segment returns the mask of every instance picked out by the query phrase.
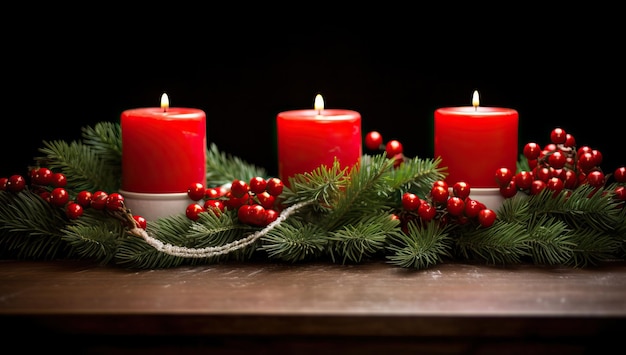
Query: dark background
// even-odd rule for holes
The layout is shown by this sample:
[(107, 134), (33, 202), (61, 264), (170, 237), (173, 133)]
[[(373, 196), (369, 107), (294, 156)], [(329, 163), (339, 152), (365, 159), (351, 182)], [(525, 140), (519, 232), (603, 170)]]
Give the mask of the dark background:
[(432, 113), (438, 107), (470, 105), (473, 90), (480, 90), (481, 105), (515, 108), (519, 113), (519, 149), (529, 140), (547, 145), (551, 129), (561, 127), (574, 135), (578, 143), (600, 150), (604, 157), (602, 167), (606, 174), (626, 163), (624, 136), (625, 62), (623, 28), (616, 9), (605, 8), (554, 10), (527, 8), (456, 9), (449, 3), (438, 10), (391, 6), (337, 11), (337, 6), (311, 4), (300, 9), (250, 9), (239, 3), (227, 9), (208, 4), (200, 8), (174, 9), (167, 7), (143, 13), (120, 7), (85, 9), (41, 9), (5, 13), (6, 19), (18, 16), (14, 26), (3, 25), (3, 114), (0, 177), (25, 172), (44, 140), (80, 140), (81, 127), (104, 121), (118, 122), (123, 109), (160, 105), (160, 94), (168, 92), (171, 106), (196, 107), (206, 111), (208, 141), (216, 144), (221, 150), (267, 169), (272, 176), (277, 170), (275, 118), (278, 111), (312, 108), (315, 94), (323, 94), (327, 108), (349, 108), (361, 112), (363, 133), (377, 129), (386, 140), (400, 139), (408, 156), (433, 157)]

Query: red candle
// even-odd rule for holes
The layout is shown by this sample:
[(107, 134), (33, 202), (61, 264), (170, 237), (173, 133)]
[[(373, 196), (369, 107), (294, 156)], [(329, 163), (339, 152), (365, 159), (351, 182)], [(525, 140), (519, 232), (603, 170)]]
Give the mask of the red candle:
[(440, 166), (448, 168), (446, 180), (450, 186), (455, 183), (461, 181), (467, 182), (471, 187), (481, 188), (498, 187), (495, 180), (495, 173), (498, 168), (506, 167), (515, 172), (518, 154), (518, 113), (515, 109), (494, 107), (479, 107), (478, 93), (474, 91), (473, 106), (440, 108), (435, 111), (434, 118), (434, 155), (442, 159)]
[(205, 183), (206, 179), (206, 115), (202, 110), (193, 108), (169, 107), (169, 101), (167, 95), (163, 94), (160, 108), (154, 107), (125, 110), (121, 115), (122, 149), (122, 189), (126, 191), (145, 193), (173, 193), (186, 192), (190, 185), (197, 182)]
[(320, 94), (316, 96), (314, 109), (306, 110), (295, 110), (282, 112), (277, 115), (278, 165), (279, 178), (288, 184), (288, 178), (298, 174), (311, 172), (323, 164), (329, 167), (333, 165), (335, 157), (342, 168), (350, 167), (359, 162), (362, 154), (361, 115), (356, 111), (340, 109), (324, 109), (324, 103)]

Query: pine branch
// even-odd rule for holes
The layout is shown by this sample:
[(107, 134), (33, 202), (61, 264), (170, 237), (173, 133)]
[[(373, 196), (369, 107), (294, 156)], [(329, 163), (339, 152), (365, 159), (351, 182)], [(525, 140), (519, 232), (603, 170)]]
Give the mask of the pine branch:
[(328, 244), (328, 232), (315, 224), (305, 222), (296, 218), (293, 218), (282, 223), (262, 237), (262, 244), (258, 250), (266, 251), (269, 257), (292, 263), (316, 259), (323, 255)]
[(70, 246), (64, 242), (62, 229), (66, 226), (67, 220), (59, 209), (51, 207), (51, 205), (37, 195), (27, 189), (17, 194), (0, 190), (0, 247), (3, 257), (11, 257), (27, 259), (52, 259), (62, 257), (72, 257), (75, 253)]
[(331, 232), (329, 238), (331, 244), (329, 249), (333, 261), (337, 262), (341, 257), (341, 263), (344, 264), (348, 262), (359, 263), (365, 258), (372, 257), (377, 254), (383, 253), (387, 244), (387, 239), (395, 237), (402, 233), (398, 230), (399, 220), (395, 219), (389, 214), (377, 214), (373, 215), (364, 215), (361, 220), (357, 221), (353, 224), (347, 224), (338, 229)]
[(420, 225), (416, 222), (408, 222), (407, 227), (408, 233), (395, 233), (390, 236), (390, 242), (387, 248), (390, 254), (386, 256), (390, 264), (401, 267), (419, 269), (426, 269), (443, 261), (445, 257), (452, 257), (451, 251), (453, 242), (449, 233), (449, 228), (444, 227), (437, 221), (433, 221)]
[(120, 182), (120, 175), (113, 172), (118, 170), (104, 161), (91, 146), (76, 141), (69, 143), (62, 141), (44, 141), (44, 147), (38, 150), (46, 156), (36, 158), (39, 165), (47, 167), (54, 171), (59, 171), (65, 174), (67, 178), (67, 186), (72, 189), (74, 193), (84, 190), (93, 191), (101, 190), (107, 192), (119, 191)]

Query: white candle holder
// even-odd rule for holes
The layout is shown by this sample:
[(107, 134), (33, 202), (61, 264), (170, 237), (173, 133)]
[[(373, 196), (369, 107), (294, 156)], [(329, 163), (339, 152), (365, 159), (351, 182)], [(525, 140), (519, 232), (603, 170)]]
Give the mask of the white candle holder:
[(476, 200), (484, 204), (487, 208), (497, 212), (501, 206), (505, 199), (501, 194), (499, 188), (470, 188), (470, 193), (469, 197), (474, 200)]
[(119, 192), (124, 198), (124, 202), (127, 208), (129, 208), (132, 214), (141, 216), (149, 221), (178, 214), (184, 214), (188, 205), (197, 202), (190, 199), (187, 193), (139, 193), (120, 190)]

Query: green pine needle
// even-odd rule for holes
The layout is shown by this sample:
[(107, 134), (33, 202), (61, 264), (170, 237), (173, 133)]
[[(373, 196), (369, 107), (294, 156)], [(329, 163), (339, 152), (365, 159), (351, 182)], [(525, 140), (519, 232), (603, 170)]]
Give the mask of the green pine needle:
[(422, 225), (412, 221), (407, 224), (407, 229), (408, 233), (396, 233), (391, 236), (391, 242), (388, 247), (389, 255), (385, 256), (390, 264), (400, 267), (418, 269), (426, 269), (442, 262), (446, 258), (452, 257), (451, 251), (453, 242), (450, 236), (449, 229), (441, 226), (439, 222), (434, 220)]

